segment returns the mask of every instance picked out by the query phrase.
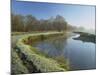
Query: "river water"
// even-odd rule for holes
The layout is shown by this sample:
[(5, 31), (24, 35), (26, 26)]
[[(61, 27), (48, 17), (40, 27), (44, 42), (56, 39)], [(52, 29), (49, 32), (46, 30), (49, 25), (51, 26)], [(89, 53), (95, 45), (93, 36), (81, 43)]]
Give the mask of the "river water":
[(64, 37), (62, 38), (56, 37), (55, 39), (51, 39), (39, 41), (32, 45), (37, 48), (38, 48), (38, 50), (46, 54), (51, 57), (55, 58), (56, 57), (60, 57), (60, 56), (64, 58), (64, 59), (69, 61), (70, 69), (71, 70), (80, 70), (95, 69), (96, 67), (96, 56), (95, 43), (89, 42), (84, 42), (81, 40), (77, 40), (73, 39), (76, 38), (80, 36), (81, 35), (78, 34), (74, 35), (70, 37), (66, 38), (68, 37)]

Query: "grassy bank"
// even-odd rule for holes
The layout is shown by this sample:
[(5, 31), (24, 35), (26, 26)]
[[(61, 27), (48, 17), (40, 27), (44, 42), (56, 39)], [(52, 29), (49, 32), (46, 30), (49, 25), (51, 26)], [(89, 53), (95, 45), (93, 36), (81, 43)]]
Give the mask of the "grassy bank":
[(73, 32), (76, 33), (80, 34), (80, 37), (76, 38), (73, 39), (77, 40), (82, 40), (84, 42), (89, 42), (96, 43), (96, 35), (84, 32)]
[[(37, 40), (43, 39), (41, 40), (46, 39), (52, 37), (59, 36), (57, 35), (61, 36), (65, 33), (61, 32), (56, 32), (58, 33), (54, 32), (56, 33), (48, 33), (42, 34), (44, 33), (35, 34), (35, 35), (33, 34), (25, 35), (17, 41), (16, 45), (15, 50), (17, 54), (17, 55), (19, 58), (21, 62), (20, 64), (23, 64), (20, 66), (23, 66), (23, 68), (19, 70), (18, 71), (17, 73), (26, 73), (22, 71), (24, 70), (22, 69), (25, 67), (27, 73), (35, 73), (39, 72), (37, 73), (42, 72), (52, 72), (65, 71), (69, 70), (69, 65), (62, 62), (59, 62), (54, 59), (50, 58), (39, 52), (38, 51), (37, 49), (32, 47), (33, 46), (30, 46), (31, 43)], [(18, 67), (14, 67), (16, 68), (15, 70), (13, 70), (16, 74), (16, 70), (17, 68), (18, 69)], [(65, 65), (66, 67), (66, 68), (64, 67)], [(15, 56), (14, 54), (13, 56)], [(60, 59), (59, 61), (61, 61)]]

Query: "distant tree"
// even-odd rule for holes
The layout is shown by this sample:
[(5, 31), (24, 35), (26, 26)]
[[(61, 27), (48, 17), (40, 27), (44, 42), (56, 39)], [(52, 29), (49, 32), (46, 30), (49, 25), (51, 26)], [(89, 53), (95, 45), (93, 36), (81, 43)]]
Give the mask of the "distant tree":
[(36, 18), (31, 15), (28, 15), (24, 18), (27, 18), (25, 20), (26, 22), (25, 23), (26, 29), (24, 30), (29, 31), (33, 31), (34, 29), (34, 27), (36, 22)]
[(67, 23), (64, 18), (65, 17), (63, 17), (59, 15), (57, 15), (54, 21), (54, 27), (59, 31), (68, 29), (67, 28)]
[(11, 19), (12, 27), (12, 31), (16, 31), (19, 32), (17, 31), (21, 32), (19, 31), (25, 32), (40, 31), (63, 31), (67, 30), (67, 25), (68, 25), (64, 17), (63, 17), (59, 15), (58, 14), (55, 18), (53, 17), (50, 18), (45, 20), (44, 19), (38, 20), (33, 16), (31, 15), (21, 16), (23, 15), (17, 15), (11, 14)]
[(24, 25), (23, 20), (23, 16), (19, 15), (16, 15), (12, 14), (11, 16), (12, 18), (11, 19), (12, 27), (12, 31), (23, 31), (23, 27)]

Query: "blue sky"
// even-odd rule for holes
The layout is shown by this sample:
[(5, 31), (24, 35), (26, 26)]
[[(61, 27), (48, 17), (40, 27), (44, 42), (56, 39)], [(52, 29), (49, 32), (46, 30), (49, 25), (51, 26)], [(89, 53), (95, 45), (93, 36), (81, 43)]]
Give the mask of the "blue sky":
[(53, 16), (54, 18), (56, 15), (60, 15), (64, 17), (68, 23), (74, 26), (79, 26), (77, 27), (81, 26), (89, 29), (93, 28), (91, 29), (95, 29), (95, 6), (89, 6), (77, 5), (61, 4), (45, 3), (28, 2), (24, 1), (26, 2), (20, 1), (15, 1), (13, 0), (12, 3), (12, 12), (16, 14), (20, 14), (25, 15), (31, 14), (37, 18), (38, 19), (47, 19)]

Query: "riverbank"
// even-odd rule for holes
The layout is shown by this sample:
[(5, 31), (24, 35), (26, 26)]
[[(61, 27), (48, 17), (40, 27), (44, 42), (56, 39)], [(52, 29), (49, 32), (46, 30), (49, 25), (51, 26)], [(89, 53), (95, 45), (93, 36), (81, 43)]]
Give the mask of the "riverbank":
[[(30, 34), (25, 35), (24, 33), (23, 37), (21, 34), (21, 37), (16, 41), (16, 45), (15, 45), (13, 50), (12, 48), (12, 54), (14, 58), (11, 59), (13, 59), (12, 64), (13, 70), (12, 68), (12, 73), (20, 73), (18, 74), (23, 73), (27, 73), (25, 72), (29, 73), (33, 73), (46, 72), (54, 72), (54, 71), (56, 72), (61, 71), (65, 71), (69, 70), (69, 68), (68, 64), (60, 63), (53, 59), (48, 57), (43, 54), (42, 54), (39, 52), (38, 52), (36, 48), (30, 46), (31, 43), (37, 40), (43, 39), (41, 40), (48, 38), (57, 36), (61, 36), (65, 33), (63, 32), (48, 32), (46, 33)], [(17, 61), (16, 57), (13, 53), (13, 51), (17, 53), (16, 54), (19, 62), (19, 58), (21, 62), (19, 63), (13, 61)], [(62, 67), (66, 65), (67, 66), (66, 68)], [(24, 68), (25, 70), (27, 71), (23, 72)], [(16, 64), (19, 66), (14, 65)], [(17, 38), (12, 38), (15, 39)], [(19, 70), (17, 69), (20, 68)]]
[(84, 42), (89, 42), (96, 43), (96, 35), (84, 32), (75, 32), (73, 33), (79, 34), (81, 35), (77, 38), (73, 38), (76, 40), (82, 40)]

